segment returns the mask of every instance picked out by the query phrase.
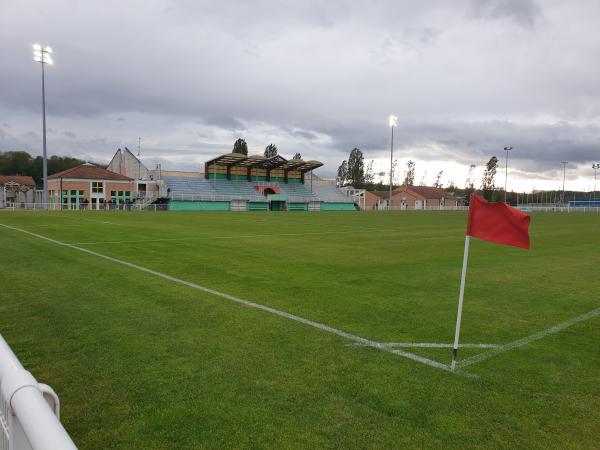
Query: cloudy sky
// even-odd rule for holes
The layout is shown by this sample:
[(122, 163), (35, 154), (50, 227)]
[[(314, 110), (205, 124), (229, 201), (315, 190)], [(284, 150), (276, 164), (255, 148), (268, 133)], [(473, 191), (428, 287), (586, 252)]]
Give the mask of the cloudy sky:
[(562, 161), (568, 161), (567, 188), (591, 190), (593, 182), (592, 162), (600, 162), (600, 0), (429, 0), (399, 1), (279, 0), (231, 1), (223, 0), (53, 1), (0, 0), (0, 151), (25, 150), (36, 155), (41, 153), (40, 66), (32, 61), (31, 45), (36, 42), (53, 47), (55, 65), (47, 69), (48, 153), (70, 155), (106, 163), (118, 147), (127, 146), (135, 152), (140, 136), (143, 160), (149, 167), (160, 161), (164, 168), (195, 170), (210, 156), (230, 151), (236, 138), (245, 137), (252, 153), (261, 153), (267, 144), (275, 143), (286, 158), (299, 151), (304, 158), (324, 161), (320, 176), (332, 176), (353, 147), (359, 147), (379, 171), (389, 170), (390, 129), (387, 116), (398, 115), (394, 157), (402, 169), (409, 158), (416, 160), (416, 177), (432, 184), (436, 173), (444, 169), (443, 181), (464, 185), (470, 164), (476, 165), (476, 180), (480, 183), (482, 167), (493, 154), (502, 160), (496, 184), (504, 185), (504, 146), (511, 145), (508, 189), (557, 188), (562, 184)]

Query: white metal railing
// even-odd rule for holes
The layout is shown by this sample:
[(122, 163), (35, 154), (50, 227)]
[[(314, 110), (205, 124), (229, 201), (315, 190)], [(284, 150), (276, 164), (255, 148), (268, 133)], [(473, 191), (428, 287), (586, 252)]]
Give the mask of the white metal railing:
[[(85, 204), (80, 204), (78, 208), (70, 208), (63, 206), (62, 211), (143, 211), (164, 211), (169, 209), (167, 204), (157, 204), (135, 203), (117, 205), (106, 202), (101, 205), (99, 209), (93, 207), (93, 205), (89, 203)], [(0, 209), (0, 211), (33, 211), (44, 210), (44, 205), (41, 203), (24, 203), (26, 204), (15, 205)], [(60, 211), (59, 205), (48, 205), (48, 210), (53, 212)]]
[(51, 387), (37, 382), (31, 373), (24, 369), (20, 362), (2, 336), (0, 334), (0, 450), (65, 450), (76, 449), (75, 445), (59, 420), (60, 409), (58, 397)]
[(426, 211), (467, 211), (469, 207), (467, 206), (456, 206), (452, 205), (442, 206), (424, 206), (420, 207), (408, 206), (393, 206), (391, 209), (384, 204), (375, 204), (368, 207), (365, 207), (364, 211)]
[[(556, 205), (521, 204), (516, 207), (526, 212), (540, 212), (589, 213), (600, 214), (600, 207)], [(246, 196), (181, 194), (170, 194), (170, 200), (190, 201), (230, 201), (234, 200), (255, 201), (268, 201), (266, 197), (258, 196), (254, 197)], [(166, 211), (170, 209), (168, 204), (154, 204), (136, 203), (116, 205), (105, 203), (98, 211)], [(417, 208), (409, 206), (393, 206), (390, 210), (397, 211), (468, 211), (468, 206), (458, 206), (448, 205), (446, 206), (428, 206)], [(308, 197), (287, 195), (288, 202), (303, 202), (310, 203), (319, 202), (344, 201), (341, 199), (332, 199), (324, 196)], [(41, 203), (24, 203), (0, 208), (1, 211), (43, 210), (45, 206)], [(384, 203), (367, 206), (361, 204), (361, 211), (390, 211), (388, 207)], [(63, 211), (97, 211), (89, 204), (82, 204), (76, 209), (63, 209)], [(49, 206), (49, 211), (59, 211), (55, 206)]]

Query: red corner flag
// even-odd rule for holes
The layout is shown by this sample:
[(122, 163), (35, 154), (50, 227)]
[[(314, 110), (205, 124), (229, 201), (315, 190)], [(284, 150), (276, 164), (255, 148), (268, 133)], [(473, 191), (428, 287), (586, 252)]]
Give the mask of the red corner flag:
[(522, 212), (501, 202), (489, 203), (483, 198), (477, 195), (471, 195), (467, 230), (467, 235), (495, 243), (529, 249), (530, 245), (528, 230), (530, 222), (530, 217)]

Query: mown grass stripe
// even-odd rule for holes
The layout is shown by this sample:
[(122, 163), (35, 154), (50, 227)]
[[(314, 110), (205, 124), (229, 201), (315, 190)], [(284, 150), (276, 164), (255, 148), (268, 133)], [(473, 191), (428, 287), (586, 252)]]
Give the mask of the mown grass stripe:
[[(387, 347), (378, 342), (367, 339), (360, 336), (354, 335), (318, 322), (315, 322), (293, 314), (274, 308), (240, 298), (194, 283), (178, 278), (132, 263), (109, 256), (72, 244), (67, 243), (45, 236), (22, 229), (4, 224), (0, 224), (0, 226), (38, 238), (62, 246), (76, 250), (119, 264), (180, 284), (199, 290), (212, 295), (227, 299), (240, 304), (257, 309), (304, 324), (312, 327), (338, 336), (365, 346), (371, 347), (439, 369), (453, 373), (458, 371), (452, 371), (448, 365), (405, 351)], [(475, 377), (475, 375), (469, 374), (463, 372), (457, 372), (463, 375), (471, 377)]]

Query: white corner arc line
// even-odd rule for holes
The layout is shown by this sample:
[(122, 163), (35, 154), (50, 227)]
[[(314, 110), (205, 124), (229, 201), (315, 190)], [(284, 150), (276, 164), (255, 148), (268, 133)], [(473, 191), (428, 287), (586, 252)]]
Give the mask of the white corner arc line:
[[(392, 348), (396, 347), (405, 348), (453, 348), (453, 343), (436, 343), (414, 342), (386, 342), (381, 344), (382, 346)], [(459, 348), (496, 348), (501, 346), (497, 344), (464, 343), (459, 344)]]
[(476, 377), (476, 375), (470, 374), (460, 371), (452, 371), (450, 366), (415, 354), (397, 349), (387, 348), (381, 345), (381, 343), (342, 331), (324, 324), (318, 323), (290, 313), (214, 290), (195, 283), (184, 280), (138, 265), (71, 244), (66, 243), (35, 233), (15, 227), (4, 224), (0, 224), (0, 226), (32, 236), (62, 246), (76, 250), (162, 278), (183, 285), (250, 307), (254, 308), (310, 326), (317, 329), (330, 333), (354, 342), (400, 356), (435, 368), (469, 377)]
[(533, 334), (509, 343), (500, 346), (491, 350), (460, 361), (457, 364), (458, 367), (463, 368), (488, 359), (498, 354), (520, 347), (541, 339), (549, 335), (555, 334), (578, 323), (588, 320), (595, 317), (600, 316), (600, 307), (586, 313), (568, 320), (557, 325)]

